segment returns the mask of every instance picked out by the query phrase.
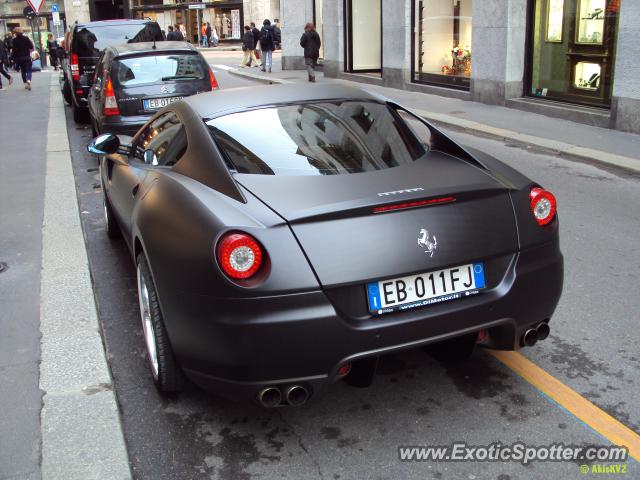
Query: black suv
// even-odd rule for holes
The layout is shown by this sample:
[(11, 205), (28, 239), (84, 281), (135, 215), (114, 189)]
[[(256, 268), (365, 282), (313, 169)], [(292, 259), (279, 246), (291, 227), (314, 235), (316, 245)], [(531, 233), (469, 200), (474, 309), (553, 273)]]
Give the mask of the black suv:
[(74, 120), (79, 123), (86, 121), (87, 113), (87, 97), (94, 77), (95, 67), (102, 51), (107, 47), (117, 44), (156, 41), (164, 41), (164, 35), (156, 21), (140, 20), (108, 20), (76, 24), (67, 35), (65, 42), (66, 53), (62, 62), (60, 82), (63, 95), (68, 104), (73, 107)]
[(104, 132), (129, 135), (133, 136), (149, 119), (158, 110), (187, 96), (210, 91), (219, 87), (212, 70), (203, 56), (191, 45), (185, 42), (167, 42), (150, 42), (118, 45), (109, 47), (104, 50), (97, 64), (95, 80), (88, 97), (89, 110), (94, 137)]

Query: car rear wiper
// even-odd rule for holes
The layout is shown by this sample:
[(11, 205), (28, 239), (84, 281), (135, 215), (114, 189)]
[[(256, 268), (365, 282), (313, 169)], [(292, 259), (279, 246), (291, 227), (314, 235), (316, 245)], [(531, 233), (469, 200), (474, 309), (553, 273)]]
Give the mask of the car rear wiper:
[(199, 79), (200, 77), (192, 75), (176, 75), (174, 76), (166, 76), (161, 78), (162, 81), (174, 80), (187, 79)]

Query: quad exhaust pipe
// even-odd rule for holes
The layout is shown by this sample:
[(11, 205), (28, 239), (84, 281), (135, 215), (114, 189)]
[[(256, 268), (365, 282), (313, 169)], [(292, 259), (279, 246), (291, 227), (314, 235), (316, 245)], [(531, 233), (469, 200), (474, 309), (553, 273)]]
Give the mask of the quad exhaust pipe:
[(304, 385), (292, 384), (283, 389), (284, 395), (278, 387), (272, 386), (268, 386), (261, 389), (257, 394), (257, 398), (260, 405), (266, 408), (273, 408), (282, 404), (283, 402), (291, 406), (300, 406), (304, 404), (310, 396), (308, 389)]
[(522, 346), (533, 346), (540, 340), (544, 340), (549, 336), (550, 332), (550, 328), (548, 322), (541, 322), (536, 326), (525, 331), (522, 337), (521, 342)]

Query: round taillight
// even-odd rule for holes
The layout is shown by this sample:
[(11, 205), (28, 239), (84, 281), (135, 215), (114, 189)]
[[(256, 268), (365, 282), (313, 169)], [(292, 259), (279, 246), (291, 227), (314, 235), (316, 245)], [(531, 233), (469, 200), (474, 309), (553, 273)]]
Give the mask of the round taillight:
[(541, 188), (537, 187), (531, 190), (530, 195), (530, 204), (534, 217), (538, 224), (542, 226), (547, 224), (552, 221), (556, 213), (557, 203), (553, 194)]
[(247, 234), (235, 232), (225, 235), (218, 243), (216, 251), (218, 263), (226, 275), (234, 279), (247, 279), (253, 276), (259, 269), (263, 260), (263, 254), (259, 245), (255, 239)]

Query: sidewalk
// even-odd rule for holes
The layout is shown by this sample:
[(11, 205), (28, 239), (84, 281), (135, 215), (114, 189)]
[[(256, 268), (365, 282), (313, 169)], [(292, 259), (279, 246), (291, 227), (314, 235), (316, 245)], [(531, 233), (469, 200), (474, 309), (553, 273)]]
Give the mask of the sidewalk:
[[(328, 78), (318, 71), (316, 78), (318, 82), (342, 83), (366, 89), (380, 94), (410, 108), (425, 118), (446, 127), (478, 135), (491, 137), (528, 148), (532, 147), (562, 156), (605, 165), (619, 167), (636, 174), (640, 174), (640, 135), (586, 125), (533, 113), (503, 107), (384, 87), (345, 80)], [(307, 82), (306, 71), (276, 70), (270, 75), (251, 69), (229, 69), (229, 73), (268, 83), (290, 83)]]

